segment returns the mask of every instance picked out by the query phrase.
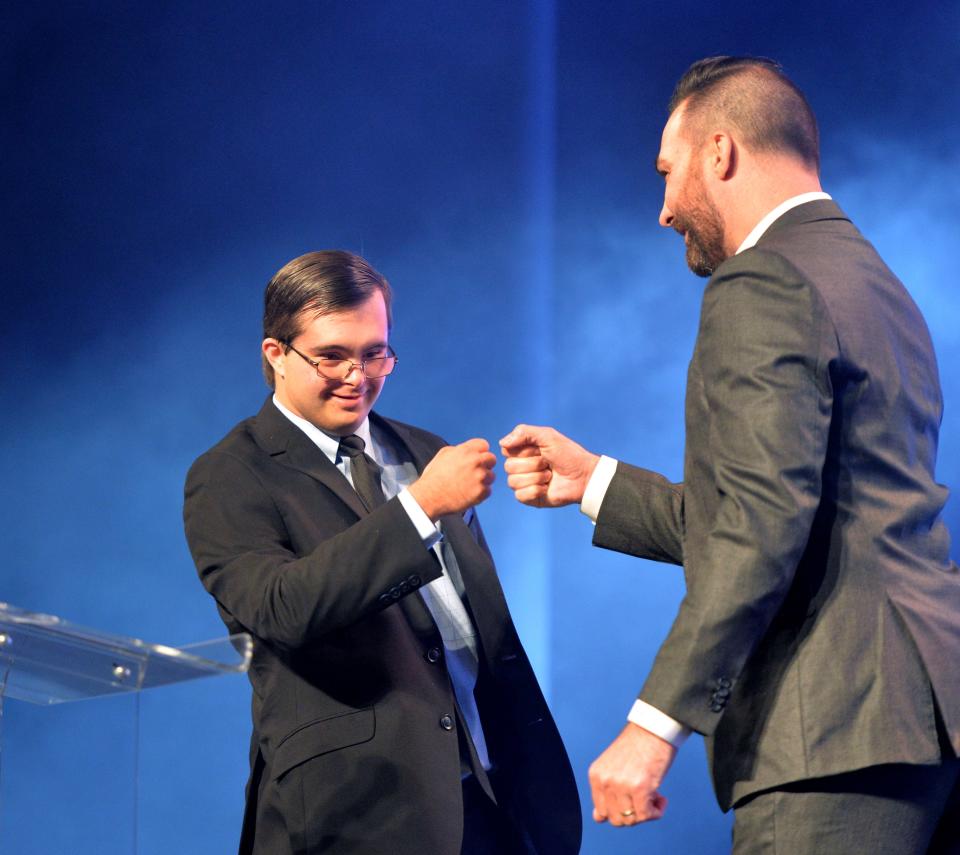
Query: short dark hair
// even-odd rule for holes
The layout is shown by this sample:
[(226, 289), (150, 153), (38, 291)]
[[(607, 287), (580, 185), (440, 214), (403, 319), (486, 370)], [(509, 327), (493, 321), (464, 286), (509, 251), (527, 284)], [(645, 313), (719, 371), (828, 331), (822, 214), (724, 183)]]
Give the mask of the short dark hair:
[[(347, 251), (339, 250), (314, 251), (297, 257), (280, 268), (267, 284), (264, 296), (263, 338), (273, 338), (284, 344), (292, 342), (300, 332), (305, 314), (315, 317), (343, 311), (361, 304), (378, 291), (383, 295), (387, 313), (388, 324), (392, 325), (391, 303), (392, 293), (388, 281), (363, 258)], [(274, 369), (263, 355), (263, 372), (269, 387), (275, 388)]]
[(668, 106), (669, 113), (673, 113), (682, 103), (686, 102), (685, 118), (690, 117), (692, 132), (698, 136), (709, 131), (708, 124), (719, 117), (728, 121), (742, 134), (744, 143), (755, 150), (784, 152), (792, 154), (819, 171), (819, 135), (815, 117), (802, 91), (787, 78), (779, 64), (767, 58), (746, 56), (717, 56), (700, 60), (692, 64), (677, 83)]

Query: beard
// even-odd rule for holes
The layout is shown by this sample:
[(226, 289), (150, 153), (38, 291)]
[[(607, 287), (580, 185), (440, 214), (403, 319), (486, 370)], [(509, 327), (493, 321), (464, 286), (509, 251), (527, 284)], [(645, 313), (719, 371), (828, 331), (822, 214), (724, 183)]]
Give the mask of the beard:
[(713, 202), (706, 194), (700, 175), (691, 179), (684, 198), (681, 211), (675, 211), (672, 226), (678, 233), (686, 235), (686, 261), (693, 274), (702, 277), (709, 277), (727, 257), (724, 248), (724, 224), (722, 215)]

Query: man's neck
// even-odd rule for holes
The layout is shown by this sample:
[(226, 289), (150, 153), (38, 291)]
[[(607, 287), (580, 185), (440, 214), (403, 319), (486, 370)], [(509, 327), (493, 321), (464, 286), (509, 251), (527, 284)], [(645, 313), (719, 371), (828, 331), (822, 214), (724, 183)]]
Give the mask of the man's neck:
[(728, 198), (720, 201), (726, 204), (720, 209), (724, 212), (725, 236), (724, 245), (728, 255), (733, 255), (758, 223), (773, 210), (786, 201), (802, 194), (822, 191), (818, 175), (804, 165), (788, 158), (778, 158), (774, 161), (768, 159), (750, 171), (744, 170), (740, 181), (726, 186)]

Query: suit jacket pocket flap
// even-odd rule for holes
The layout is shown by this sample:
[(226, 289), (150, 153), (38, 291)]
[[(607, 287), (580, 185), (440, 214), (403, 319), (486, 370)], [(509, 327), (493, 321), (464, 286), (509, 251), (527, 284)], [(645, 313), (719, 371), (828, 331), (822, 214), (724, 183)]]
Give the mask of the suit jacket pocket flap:
[(376, 726), (374, 709), (372, 707), (308, 723), (285, 737), (274, 752), (272, 777), (277, 780), (293, 768), (317, 756), (346, 747), (369, 741), (373, 738)]

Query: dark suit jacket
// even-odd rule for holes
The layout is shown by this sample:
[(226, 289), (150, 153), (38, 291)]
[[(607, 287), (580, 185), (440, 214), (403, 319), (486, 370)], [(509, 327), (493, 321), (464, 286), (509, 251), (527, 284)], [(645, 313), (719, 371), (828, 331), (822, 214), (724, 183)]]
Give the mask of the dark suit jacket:
[[(463, 823), (459, 742), (471, 746), (461, 728), (439, 633), (416, 589), (439, 577), (441, 570), (396, 497), (368, 515), (349, 483), (324, 454), (268, 400), (257, 416), (243, 422), (194, 464), (187, 477), (184, 513), (187, 538), (201, 578), (231, 632), (246, 631), (254, 636), (252, 769), (240, 852), (268, 855), (321, 852), (396, 855), (458, 855)], [(567, 755), (516, 633), (478, 523), (455, 515), (441, 520), (447, 546), (455, 551), (481, 648), (481, 667), (476, 694), (491, 757), (497, 766), (496, 797), (528, 836), (532, 852), (571, 855), (579, 850), (580, 807)], [(432, 433), (370, 415), (421, 470), (444, 443)]]
[(641, 694), (641, 698), (708, 737), (715, 787), (723, 809), (757, 790), (883, 763), (938, 763), (941, 755), (935, 722), (935, 698), (955, 748), (960, 749), (960, 572), (948, 559), (949, 537), (939, 516), (948, 492), (933, 479), (942, 404), (936, 363), (925, 322), (903, 286), (835, 204), (819, 200), (792, 209), (775, 222), (755, 247), (723, 262), (705, 288), (698, 338), (687, 378), (685, 483), (672, 485), (656, 474), (620, 464), (600, 510), (595, 543), (651, 559), (683, 563), (688, 591)]

